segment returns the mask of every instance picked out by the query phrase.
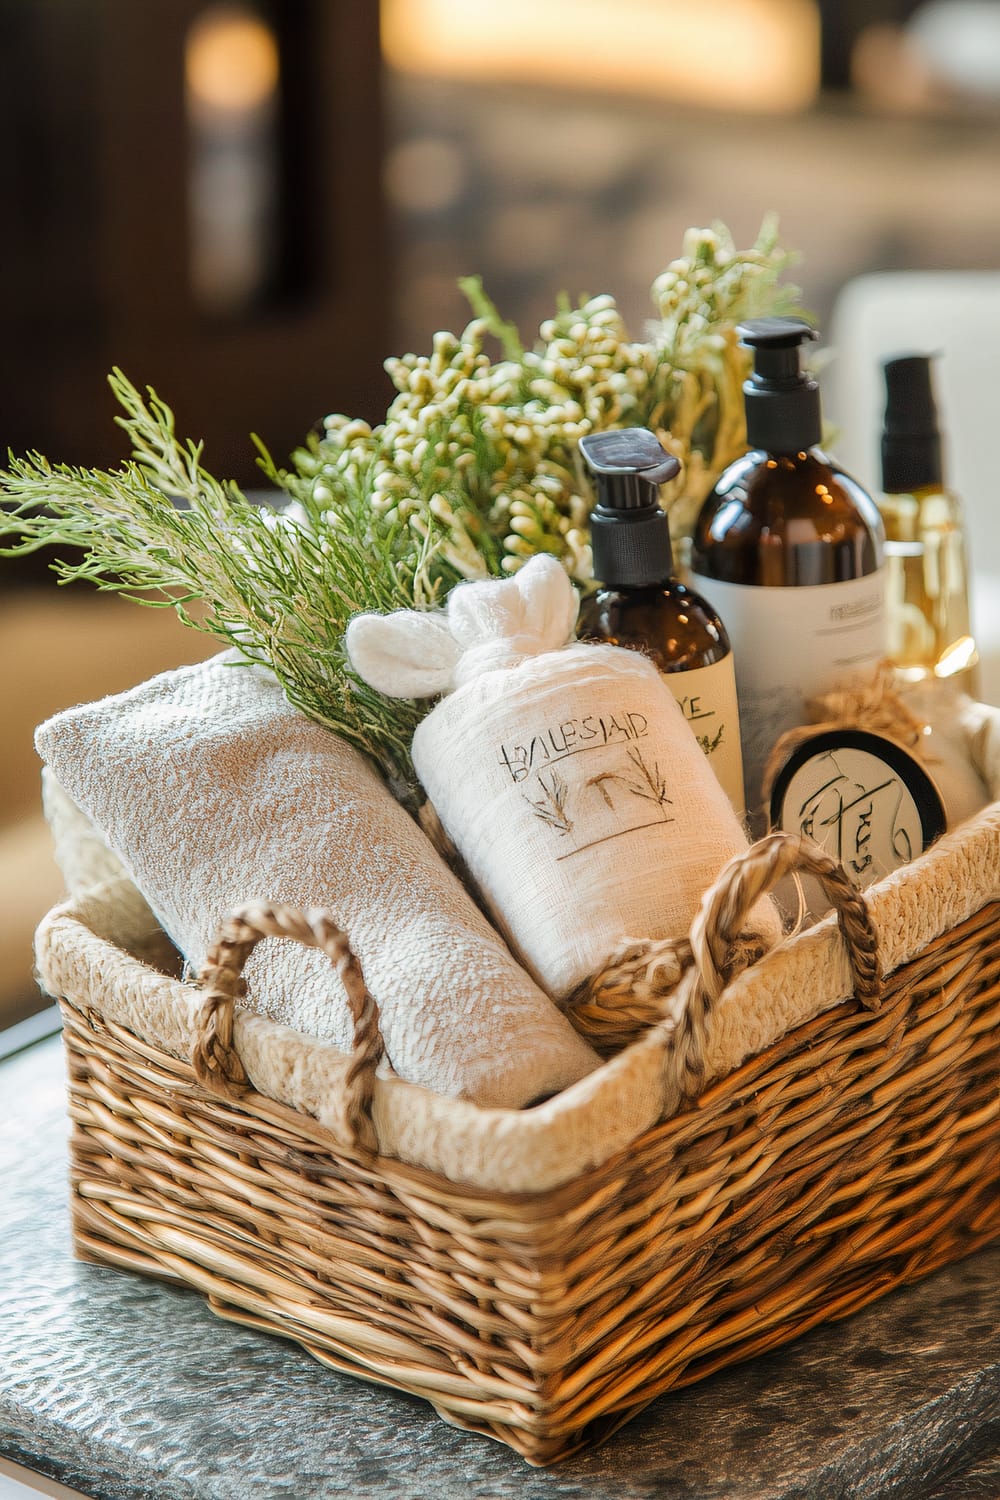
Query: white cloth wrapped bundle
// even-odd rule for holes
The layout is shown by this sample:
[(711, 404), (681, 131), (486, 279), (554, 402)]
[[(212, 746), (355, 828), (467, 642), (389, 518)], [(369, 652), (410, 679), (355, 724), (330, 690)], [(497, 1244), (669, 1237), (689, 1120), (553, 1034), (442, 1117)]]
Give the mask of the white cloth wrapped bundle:
[[(378, 1005), (388, 1057), (397, 1075), (440, 1093), (489, 1105), (519, 1107), (562, 1089), (597, 1067), (598, 1058), (523, 970), (422, 833), (358, 752), (290, 706), (270, 673), (236, 664), (233, 653), (164, 674), (122, 695), (63, 712), (37, 730), (36, 746), (62, 788), (98, 828), (194, 971), (199, 969), (221, 920), (237, 905), (254, 898), (306, 907), (328, 906), (347, 933)], [(251, 1008), (301, 1032), (350, 1050), (352, 1031), (346, 997), (330, 962), (320, 953), (289, 942), (269, 942), (256, 948), (246, 969)]]
[[(397, 697), (446, 695), (418, 727), (412, 747), (416, 773), (496, 920), (525, 964), (554, 998), (562, 999), (594, 972), (625, 937), (659, 939), (686, 936), (702, 895), (727, 859), (747, 846), (746, 837), (675, 699), (650, 661), (633, 651), (603, 645), (571, 644), (578, 602), (566, 573), (554, 559), (537, 555), (510, 581), (464, 584), (452, 591), (444, 614), (412, 612), (357, 617), (348, 628), (347, 647), (355, 668), (374, 688)], [(755, 906), (750, 925), (769, 943), (780, 938), (780, 921), (769, 900)]]

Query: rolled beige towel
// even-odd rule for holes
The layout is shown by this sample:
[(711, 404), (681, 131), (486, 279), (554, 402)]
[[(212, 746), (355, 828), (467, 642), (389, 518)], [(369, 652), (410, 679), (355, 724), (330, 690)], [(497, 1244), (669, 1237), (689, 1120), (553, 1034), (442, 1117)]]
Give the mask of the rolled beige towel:
[(91, 821), (69, 797), (47, 765), (42, 768), (42, 805), (51, 836), (56, 863), (64, 879), (68, 893), (75, 896), (127, 874), (121, 862), (112, 852)]
[[(357, 750), (289, 705), (273, 676), (261, 669), (237, 665), (235, 652), (164, 674), (121, 695), (65, 711), (38, 728), (35, 746), (57, 780), (121, 861), (194, 972), (198, 970), (224, 916), (248, 899), (330, 908), (349, 937), (380, 1010), (387, 1055), (397, 1075), (445, 1095), (493, 1106), (519, 1107), (562, 1089), (599, 1066), (597, 1056), (519, 965), (430, 843)], [(247, 965), (250, 1007), (281, 1023), (349, 1050), (353, 1031), (344, 991), (328, 960), (317, 951), (281, 941), (260, 944)]]

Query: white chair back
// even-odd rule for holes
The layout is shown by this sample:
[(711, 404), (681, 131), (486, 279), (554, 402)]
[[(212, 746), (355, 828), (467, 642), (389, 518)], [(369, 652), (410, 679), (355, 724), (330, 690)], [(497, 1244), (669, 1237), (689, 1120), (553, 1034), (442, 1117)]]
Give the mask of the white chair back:
[(847, 283), (837, 298), (825, 340), (834, 355), (823, 376), (825, 416), (838, 432), (831, 448), (843, 466), (876, 495), (880, 486), (879, 442), (885, 401), (882, 361), (899, 353), (936, 353), (934, 383), (944, 443), (945, 481), (963, 499), (972, 582), (974, 623), (983, 661), (981, 674), (984, 697), (1000, 703), (1000, 358), (1000, 272), (907, 271), (865, 274)]

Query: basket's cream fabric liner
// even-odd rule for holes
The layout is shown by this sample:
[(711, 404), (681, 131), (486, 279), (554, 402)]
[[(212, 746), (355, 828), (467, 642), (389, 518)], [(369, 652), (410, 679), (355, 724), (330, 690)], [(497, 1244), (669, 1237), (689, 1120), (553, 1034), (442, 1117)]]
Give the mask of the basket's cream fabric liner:
[[(638, 1043), (550, 1101), (529, 1111), (485, 1109), (388, 1078), (375, 1082), (374, 1121), (382, 1152), (488, 1191), (541, 1192), (572, 1179), (621, 1150), (661, 1117), (659, 1036), (649, 1033)], [(99, 1014), (180, 1057), (189, 1053), (199, 992), (126, 955), (118, 944), (142, 951), (156, 936), (156, 924), (140, 896), (124, 881), (112, 882), (53, 911), (40, 925), (35, 949), (45, 988)], [(1000, 803), (994, 803), (915, 861), (865, 893), (878, 931), (886, 973), (918, 954), (930, 942), (1000, 896)], [(717, 1078), (851, 992), (850, 972), (833, 916), (785, 943), (737, 979), (718, 1003), (709, 1048), (709, 1075)], [(235, 1018), (235, 1043), (254, 1086), (264, 1094), (331, 1124), (327, 1103), (341, 1087), (348, 1059), (333, 1048), (245, 1012)], [(1000, 762), (996, 715), (980, 736), (981, 765), (994, 771)]]

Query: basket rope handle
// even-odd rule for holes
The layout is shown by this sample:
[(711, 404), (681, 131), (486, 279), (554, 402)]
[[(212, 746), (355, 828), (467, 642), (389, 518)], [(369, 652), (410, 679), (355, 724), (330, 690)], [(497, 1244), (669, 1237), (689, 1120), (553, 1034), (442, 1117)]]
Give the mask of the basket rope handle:
[(730, 978), (729, 955), (754, 904), (785, 876), (794, 872), (811, 875), (819, 882), (835, 910), (851, 968), (855, 996), (866, 1009), (877, 1010), (881, 1003), (882, 979), (878, 956), (878, 939), (867, 904), (840, 864), (812, 841), (778, 831), (768, 835), (728, 862), (704, 897), (689, 934), (694, 961), (668, 1000), (657, 1029), (666, 1048), (663, 1065), (667, 1107), (673, 1108), (696, 1092), (704, 1076), (710, 1014)]
[(231, 1098), (250, 1086), (247, 1074), (233, 1044), (234, 1002), (247, 993), (243, 969), (257, 943), (268, 937), (288, 938), (323, 951), (331, 961), (343, 985), (354, 1022), (353, 1047), (341, 1101), (342, 1111), (339, 1133), (347, 1145), (374, 1153), (378, 1147), (370, 1112), (374, 1090), (375, 1069), (384, 1051), (377, 1005), (366, 986), (360, 965), (344, 933), (325, 909), (300, 910), (287, 905), (252, 902), (239, 907), (223, 922), (198, 977), (204, 993), (198, 1016), (191, 1060), (198, 1082), (212, 1092)]

